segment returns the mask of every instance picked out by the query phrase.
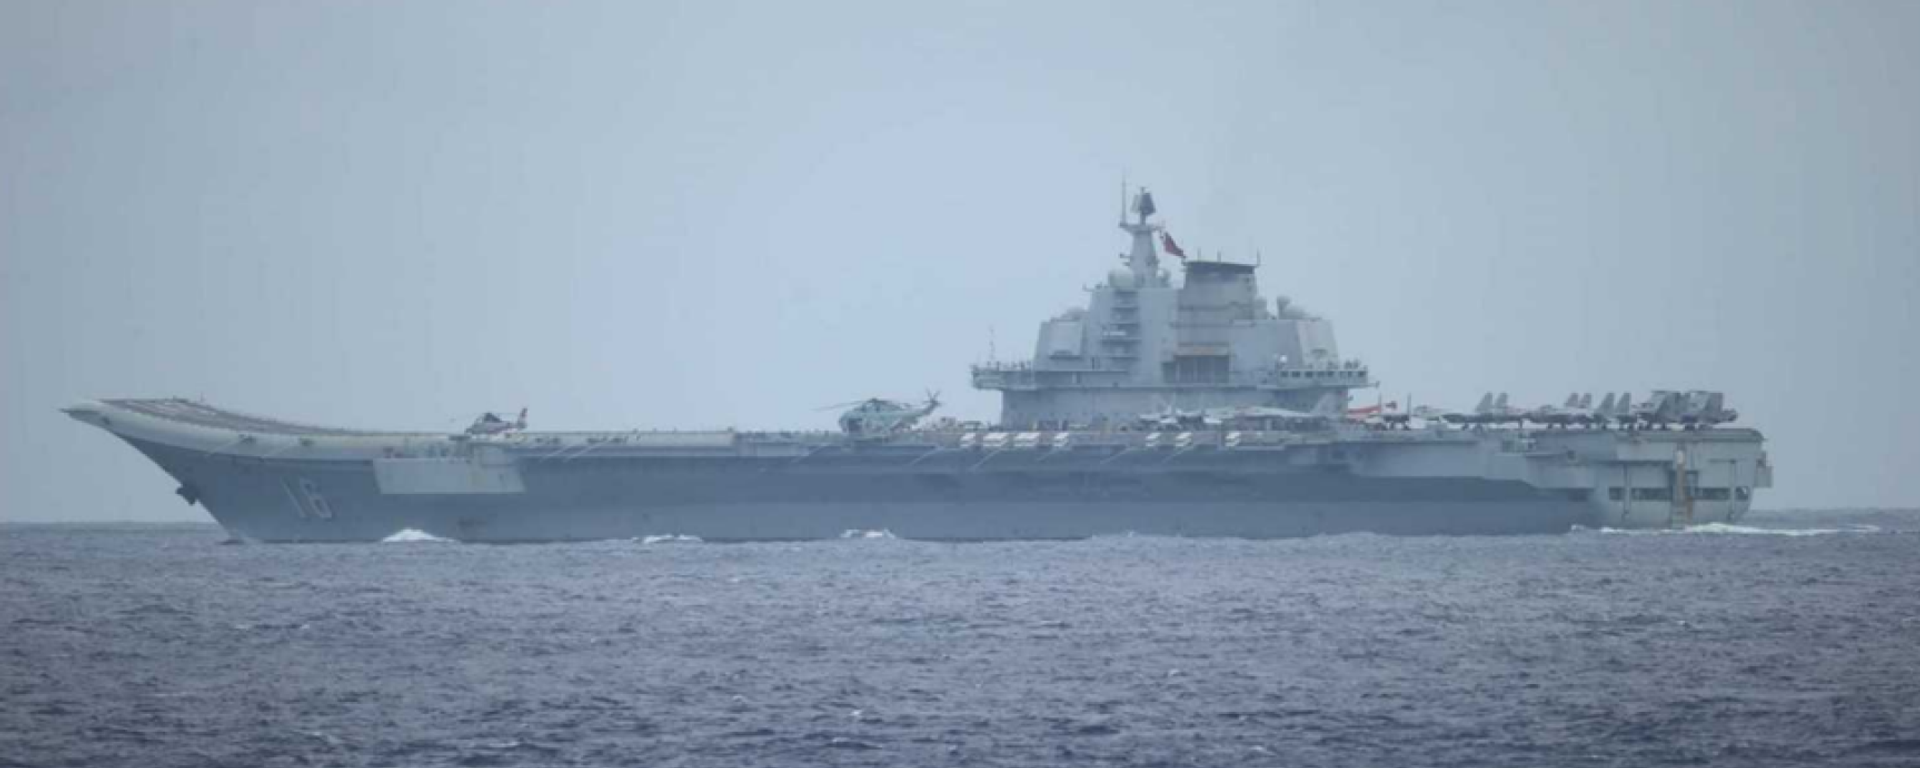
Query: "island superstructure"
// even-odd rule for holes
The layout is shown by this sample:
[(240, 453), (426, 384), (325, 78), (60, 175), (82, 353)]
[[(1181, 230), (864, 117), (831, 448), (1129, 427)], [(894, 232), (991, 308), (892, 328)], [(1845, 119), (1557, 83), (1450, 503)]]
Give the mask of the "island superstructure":
[(236, 537), (264, 541), (368, 541), (410, 529), (462, 541), (558, 541), (678, 535), (714, 541), (834, 538), (862, 530), (935, 540), (1056, 539), (1121, 534), (1266, 538), (1366, 531), (1389, 534), (1562, 533), (1576, 527), (1655, 528), (1738, 519), (1772, 477), (1759, 431), (1737, 426), (1718, 392), (1658, 392), (1635, 406), (1610, 394), (1598, 409), (1577, 395), (1563, 408), (1515, 409), (1490, 394), (1472, 411), (1349, 409), (1352, 390), (1374, 386), (1366, 366), (1339, 353), (1331, 323), (1283, 299), (1261, 297), (1252, 264), (1187, 257), (1158, 222), (1153, 195), (1142, 189), (1123, 210), (1120, 226), (1131, 240), (1123, 264), (1090, 291), (1088, 305), (1041, 323), (1032, 360), (974, 366), (973, 384), (1002, 394), (1001, 420), (993, 426), (929, 419), (938, 398), (918, 406), (871, 398), (847, 410), (838, 432), (656, 431), (542, 432), (490, 414), (464, 433), (347, 430), (248, 415), (185, 399), (107, 399), (70, 406), (66, 413), (126, 440), (174, 479), (183, 500), (203, 506)]
[[(1118, 226), (1131, 237), (1125, 262), (1090, 292), (1090, 304), (1042, 323), (1032, 361), (975, 366), (974, 386), (1003, 393), (1002, 425), (1034, 429), (1127, 426), (1140, 414), (1161, 410), (1266, 407), (1303, 411), (1346, 406), (1350, 389), (1371, 385), (1365, 365), (1340, 358), (1331, 322), (1310, 314), (1281, 297), (1270, 303), (1258, 293), (1255, 264), (1187, 259), (1163, 228), (1149, 219), (1157, 211), (1152, 194), (1143, 190), (1133, 199), (1133, 222), (1123, 213)], [(1176, 286), (1160, 260), (1155, 237), (1179, 258), (1185, 280)]]

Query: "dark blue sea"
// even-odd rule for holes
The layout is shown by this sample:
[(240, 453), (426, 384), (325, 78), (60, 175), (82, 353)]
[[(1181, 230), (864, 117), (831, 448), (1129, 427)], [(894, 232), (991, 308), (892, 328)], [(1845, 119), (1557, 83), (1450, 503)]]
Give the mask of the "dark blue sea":
[(214, 525), (0, 526), (0, 766), (982, 766), (1005, 765), (1226, 766), (1920, 766), (1920, 512), (1756, 512), (1744, 525), (1670, 533), (1574, 532), (1566, 535), (1494, 538), (1395, 538), (1361, 535), (1264, 542), (1120, 537), (1058, 543), (940, 544), (871, 537), (798, 544), (709, 544), (681, 541), (499, 546), (414, 540), (362, 545), (235, 545)]

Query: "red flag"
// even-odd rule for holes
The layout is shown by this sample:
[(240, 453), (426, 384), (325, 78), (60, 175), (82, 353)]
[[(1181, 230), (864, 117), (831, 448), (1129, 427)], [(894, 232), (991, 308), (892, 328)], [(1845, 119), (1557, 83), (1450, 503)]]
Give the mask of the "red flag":
[(1162, 236), (1162, 247), (1166, 252), (1179, 258), (1185, 261), (1186, 255), (1179, 247), (1167, 232), (1163, 230), (1161, 234)]

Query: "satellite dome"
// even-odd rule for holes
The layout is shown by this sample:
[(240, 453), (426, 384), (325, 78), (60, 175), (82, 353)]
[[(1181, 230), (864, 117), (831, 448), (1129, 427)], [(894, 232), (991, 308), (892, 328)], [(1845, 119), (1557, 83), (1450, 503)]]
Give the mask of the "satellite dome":
[(1123, 268), (1114, 268), (1109, 275), (1109, 285), (1115, 289), (1122, 290), (1134, 290), (1137, 286), (1137, 279), (1131, 271)]

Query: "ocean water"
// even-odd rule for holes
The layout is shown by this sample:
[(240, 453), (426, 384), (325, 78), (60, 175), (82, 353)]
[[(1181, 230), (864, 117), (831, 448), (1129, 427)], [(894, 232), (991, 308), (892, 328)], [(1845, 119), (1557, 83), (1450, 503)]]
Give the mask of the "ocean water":
[(0, 526), (0, 766), (1116, 765), (1433, 766), (1920, 766), (1920, 512), (1757, 512), (1746, 524), (1671, 533), (1576, 532), (1555, 537), (1399, 538), (1359, 535), (1263, 542), (1119, 537), (1058, 543), (934, 544), (854, 531), (842, 540), (792, 544), (709, 544), (683, 537), (568, 545), (471, 546), (411, 533), (368, 545), (228, 545), (217, 526)]

